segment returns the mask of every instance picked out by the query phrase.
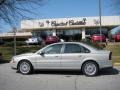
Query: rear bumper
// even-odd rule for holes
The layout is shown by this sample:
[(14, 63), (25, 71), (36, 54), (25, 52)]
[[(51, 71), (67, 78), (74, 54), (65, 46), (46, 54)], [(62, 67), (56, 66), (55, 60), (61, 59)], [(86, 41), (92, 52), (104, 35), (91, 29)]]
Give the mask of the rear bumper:
[(102, 69), (107, 68), (105, 69), (109, 68), (113, 68), (113, 65), (112, 60), (102, 60), (104, 61), (100, 61), (99, 64), (99, 68)]

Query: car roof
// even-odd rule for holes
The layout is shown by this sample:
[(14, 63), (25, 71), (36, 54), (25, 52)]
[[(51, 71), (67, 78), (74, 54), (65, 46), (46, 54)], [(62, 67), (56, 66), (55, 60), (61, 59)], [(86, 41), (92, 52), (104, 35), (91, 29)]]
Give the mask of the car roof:
[(94, 52), (98, 51), (98, 49), (89, 45), (85, 43), (79, 42), (59, 42), (51, 44), (50, 44), (44, 47), (38, 51), (35, 53), (37, 53), (45, 48), (46, 48), (53, 45), (62, 44), (78, 44), (90, 50), (90, 51), (96, 53)]
[(83, 46), (91, 50), (91, 51), (95, 51), (98, 50), (98, 49), (92, 46), (82, 42), (57, 42), (59, 43), (54, 43), (50, 45), (61, 44), (78, 44)]
[(83, 44), (80, 42), (58, 42), (56, 43), (52, 43), (55, 44)]

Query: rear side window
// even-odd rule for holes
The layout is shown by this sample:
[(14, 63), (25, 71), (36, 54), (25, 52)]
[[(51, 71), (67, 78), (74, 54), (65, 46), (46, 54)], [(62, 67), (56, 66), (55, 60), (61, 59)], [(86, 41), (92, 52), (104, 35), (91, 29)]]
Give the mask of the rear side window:
[(81, 53), (81, 49), (80, 45), (76, 44), (66, 44), (65, 46), (64, 53)]
[(90, 53), (90, 50), (86, 48), (81, 46), (82, 48), (81, 49), (81, 53)]

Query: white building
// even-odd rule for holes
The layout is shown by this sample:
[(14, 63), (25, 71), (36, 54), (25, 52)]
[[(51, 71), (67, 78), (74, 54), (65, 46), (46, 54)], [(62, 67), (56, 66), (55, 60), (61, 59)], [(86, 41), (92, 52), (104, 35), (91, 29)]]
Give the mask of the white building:
[[(86, 36), (95, 34), (96, 33), (98, 34), (100, 30), (99, 29), (100, 24), (99, 23), (99, 17), (75, 17), (71, 18), (62, 18), (46, 19), (30, 20), (22, 20), (21, 23), (21, 30), (25, 32), (28, 31), (28, 32), (32, 32), (32, 35), (35, 36), (41, 37), (44, 38), (49, 35), (56, 35), (63, 39), (65, 39), (67, 41), (71, 39), (74, 40), (80, 40), (80, 38), (84, 39)], [(101, 21), (102, 25), (102, 33), (106, 35), (106, 36), (108, 35), (108, 31), (120, 25), (120, 16), (102, 16), (102, 23)]]
[[(72, 18), (63, 18), (47, 19), (31, 20), (25, 20), (21, 21), (21, 29), (27, 31), (29, 31), (33, 33), (33, 36), (41, 36), (43, 37), (49, 35), (57, 35), (61, 38), (71, 39), (71, 38), (73, 39), (78, 37), (78, 38), (80, 37), (76, 35), (81, 35), (82, 37), (82, 39), (84, 39), (86, 35), (91, 35), (95, 33), (99, 33), (99, 17), (74, 17)], [(107, 35), (106, 33), (113, 28), (119, 26), (120, 24), (120, 16), (102, 16), (102, 32), (106, 34)]]

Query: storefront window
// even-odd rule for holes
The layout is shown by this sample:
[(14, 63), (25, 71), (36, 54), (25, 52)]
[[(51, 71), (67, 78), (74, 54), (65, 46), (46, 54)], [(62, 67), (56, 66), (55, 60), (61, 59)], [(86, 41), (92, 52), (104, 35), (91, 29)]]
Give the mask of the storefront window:
[(36, 31), (32, 32), (33, 37), (42, 37), (40, 38), (44, 39), (48, 36), (51, 36), (53, 32), (51, 31), (53, 30), (43, 30), (45, 31), (42, 30), (40, 31)]
[(58, 36), (66, 41), (80, 41), (81, 39), (82, 34), (81, 36), (81, 30), (74, 29), (72, 30), (57, 30), (57, 36)]
[[(92, 36), (94, 34), (100, 34), (100, 29), (98, 28), (86, 28), (86, 35), (88, 35)], [(106, 28), (102, 28), (102, 34), (104, 34), (107, 38), (108, 36), (108, 29)]]

